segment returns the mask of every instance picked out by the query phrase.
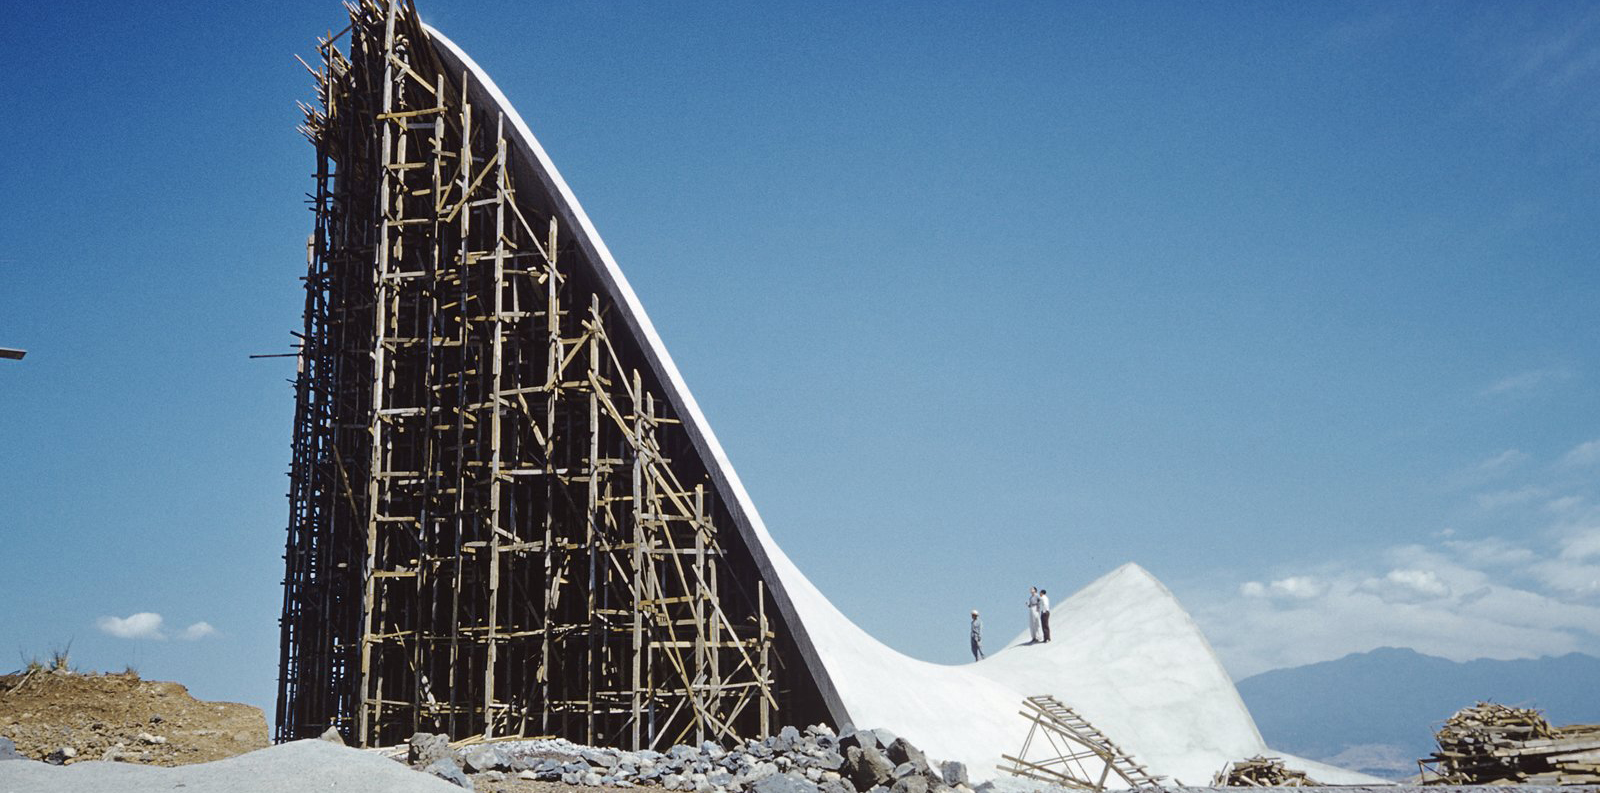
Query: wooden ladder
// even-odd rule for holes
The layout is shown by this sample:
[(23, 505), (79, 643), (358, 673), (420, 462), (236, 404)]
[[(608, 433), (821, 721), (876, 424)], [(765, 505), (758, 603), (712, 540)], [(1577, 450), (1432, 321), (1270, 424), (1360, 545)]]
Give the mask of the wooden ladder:
[[(1002, 755), (1010, 765), (1000, 767), (1004, 772), (1080, 789), (1103, 791), (1114, 774), (1134, 790), (1158, 790), (1162, 788), (1161, 777), (1152, 774), (1078, 713), (1050, 695), (1028, 696), (1019, 713), (1031, 721), (1028, 735), (1018, 756)], [(1033, 760), (1026, 759), (1037, 737), (1042, 738), (1040, 746), (1048, 745), (1055, 755)]]

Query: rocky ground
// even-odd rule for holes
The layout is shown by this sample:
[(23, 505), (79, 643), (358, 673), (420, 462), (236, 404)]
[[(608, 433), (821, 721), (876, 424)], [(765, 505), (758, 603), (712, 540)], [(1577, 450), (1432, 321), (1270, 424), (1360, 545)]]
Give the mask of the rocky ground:
[[(877, 729), (836, 734), (827, 726), (785, 727), (778, 734), (728, 747), (711, 742), (656, 751), (630, 751), (584, 746), (557, 739), (451, 742), (448, 736), (420, 733), (403, 746), (377, 750), (346, 749), (333, 734), (323, 741), (300, 741), (268, 748), (266, 721), (259, 710), (239, 704), (198, 702), (179, 684), (142, 680), (135, 674), (86, 674), (38, 669), (0, 677), (0, 793), (82, 793), (109, 790), (143, 793), (183, 788), (189, 793), (250, 790), (271, 793), (331, 788), (357, 793), (613, 793), (620, 788), (711, 793), (1067, 793), (1028, 780), (1005, 778), (974, 785), (961, 763), (930, 760), (909, 741)], [(1396, 793), (1411, 787), (1300, 787), (1296, 793)], [(1600, 792), (1598, 787), (1523, 787), (1517, 793)], [(1505, 788), (1429, 787), (1429, 793), (1501, 793)], [(1260, 788), (1170, 788), (1175, 793), (1209, 793)]]
[[(1276, 789), (1296, 793), (1593, 793), (1600, 790), (1600, 786), (1537, 786), (1529, 785), (1507, 786), (1479, 785), (1424, 786), (1404, 784), (1390, 785), (1350, 786), (1305, 786)], [(1164, 793), (1222, 793), (1228, 791), (1243, 793), (1250, 791), (1259, 793), (1264, 789), (1260, 787), (1203, 787), (1184, 786), (1164, 788)]]
[(460, 788), (376, 755), (322, 741), (310, 740), (283, 744), (217, 761), (173, 767), (144, 766), (118, 762), (85, 761), (59, 766), (28, 760), (0, 761), (0, 793), (215, 793), (303, 793), (314, 790), (347, 793), (460, 793)]
[(19, 758), (5, 763), (8, 746), (0, 738), (0, 792), (71, 793), (93, 790), (155, 791), (183, 787), (190, 793), (231, 790), (299, 790), (315, 779), (317, 788), (394, 793), (460, 790), (507, 793), (575, 793), (630, 788), (721, 793), (987, 793), (989, 786), (970, 787), (961, 763), (931, 764), (913, 744), (884, 733), (867, 731), (837, 736), (825, 726), (801, 730), (786, 726), (779, 734), (728, 748), (709, 742), (696, 746), (676, 746), (664, 752), (620, 750), (582, 746), (562, 740), (526, 740), (451, 744), (445, 735), (417, 734), (406, 746), (385, 750), (355, 750), (342, 747), (334, 734), (322, 741), (298, 741), (216, 762), (176, 768), (135, 768), (123, 763), (77, 761), (56, 765)]
[[(336, 790), (347, 793), (460, 793), (460, 787), (371, 751), (351, 749), (326, 741), (311, 740), (288, 743), (214, 762), (174, 767), (140, 766), (117, 762), (81, 762), (60, 766), (22, 759), (6, 762), (5, 752), (0, 747), (0, 793), (168, 793), (181, 787), (186, 793), (300, 793), (309, 790)], [(622, 784), (606, 787), (522, 779), (523, 774), (488, 771), (470, 775), (478, 791), (519, 791), (545, 793), (614, 793)], [(1469, 787), (1425, 788), (1376, 787), (1296, 788), (1297, 793), (1504, 793), (1508, 788)], [(996, 793), (1071, 793), (1059, 788), (1044, 788), (1025, 780), (1009, 778), (997, 782)], [(786, 790), (799, 783), (788, 773), (767, 775), (755, 783), (762, 790)], [(1598, 790), (1592, 787), (1520, 787), (1514, 793), (1574, 793)], [(1211, 788), (1187, 787), (1173, 789), (1173, 793), (1259, 792), (1261, 788)], [(658, 791), (664, 787), (642, 786), (643, 790)]]
[(419, 770), (471, 790), (508, 791), (540, 790), (539, 783), (615, 788), (645, 786), (699, 793), (940, 793), (986, 793), (987, 786), (972, 787), (961, 762), (932, 762), (910, 742), (882, 731), (851, 732), (839, 737), (827, 726), (819, 725), (801, 730), (787, 726), (775, 735), (730, 747), (707, 741), (698, 746), (680, 745), (664, 751), (628, 751), (584, 746), (557, 739), (503, 741), (453, 746), (447, 736), (422, 733), (387, 754)]
[(10, 740), (23, 757), (60, 763), (107, 759), (130, 763), (168, 766), (212, 761), (263, 748), (269, 745), (267, 723), (260, 709), (242, 704), (198, 701), (177, 683), (142, 680), (136, 673), (96, 674), (38, 668), (30, 671), (0, 676), (0, 736)]

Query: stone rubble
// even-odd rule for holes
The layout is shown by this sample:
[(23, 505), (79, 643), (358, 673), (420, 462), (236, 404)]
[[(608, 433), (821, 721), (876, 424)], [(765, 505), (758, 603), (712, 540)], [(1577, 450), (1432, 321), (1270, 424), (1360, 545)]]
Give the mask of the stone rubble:
[(44, 758), (44, 762), (54, 765), (64, 765), (68, 762), (76, 757), (78, 753), (74, 747), (68, 746), (62, 746), (49, 754)]
[(910, 742), (883, 730), (850, 731), (840, 737), (823, 724), (800, 729), (788, 725), (774, 735), (728, 748), (714, 742), (674, 746), (663, 752), (650, 750), (631, 751), (586, 746), (559, 739), (511, 740), (478, 743), (452, 749), (447, 735), (419, 733), (411, 737), (398, 761), (472, 791), (472, 774), (485, 781), (508, 778), (623, 788), (647, 785), (694, 793), (992, 793), (991, 783), (971, 787), (965, 766), (958, 762), (935, 763)]

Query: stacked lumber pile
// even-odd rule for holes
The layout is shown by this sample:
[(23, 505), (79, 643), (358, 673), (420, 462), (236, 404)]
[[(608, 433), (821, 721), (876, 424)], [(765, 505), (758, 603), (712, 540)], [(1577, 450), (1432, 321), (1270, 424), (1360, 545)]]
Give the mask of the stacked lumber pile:
[(1428, 759), (1421, 761), (1424, 784), (1523, 784), (1546, 785), (1600, 784), (1600, 725), (1574, 725), (1554, 729), (1537, 709), (1509, 707), (1495, 703), (1481, 702), (1452, 715), (1435, 735), (1439, 749)]
[(1212, 787), (1286, 787), (1319, 786), (1320, 783), (1310, 780), (1305, 773), (1288, 769), (1281, 759), (1258, 756), (1230, 763), (1215, 775), (1212, 782)]

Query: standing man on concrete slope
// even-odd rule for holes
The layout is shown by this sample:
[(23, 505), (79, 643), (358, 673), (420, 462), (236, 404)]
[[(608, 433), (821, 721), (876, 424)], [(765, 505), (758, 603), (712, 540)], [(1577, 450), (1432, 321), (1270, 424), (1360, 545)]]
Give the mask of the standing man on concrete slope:
[(1043, 641), (1047, 642), (1051, 641), (1050, 621), (1050, 602), (1047, 595), (1047, 590), (1040, 589), (1039, 594), (1039, 608), (1040, 620), (1042, 627)]
[(985, 656), (981, 647), (982, 635), (982, 624), (980, 619), (978, 610), (974, 609), (971, 613), (971, 627), (970, 631), (971, 641), (971, 650), (974, 657), (974, 661), (982, 660)]
[(1030, 587), (1030, 593), (1026, 603), (1029, 615), (1030, 643), (1038, 643), (1040, 639), (1040, 602), (1037, 587)]

